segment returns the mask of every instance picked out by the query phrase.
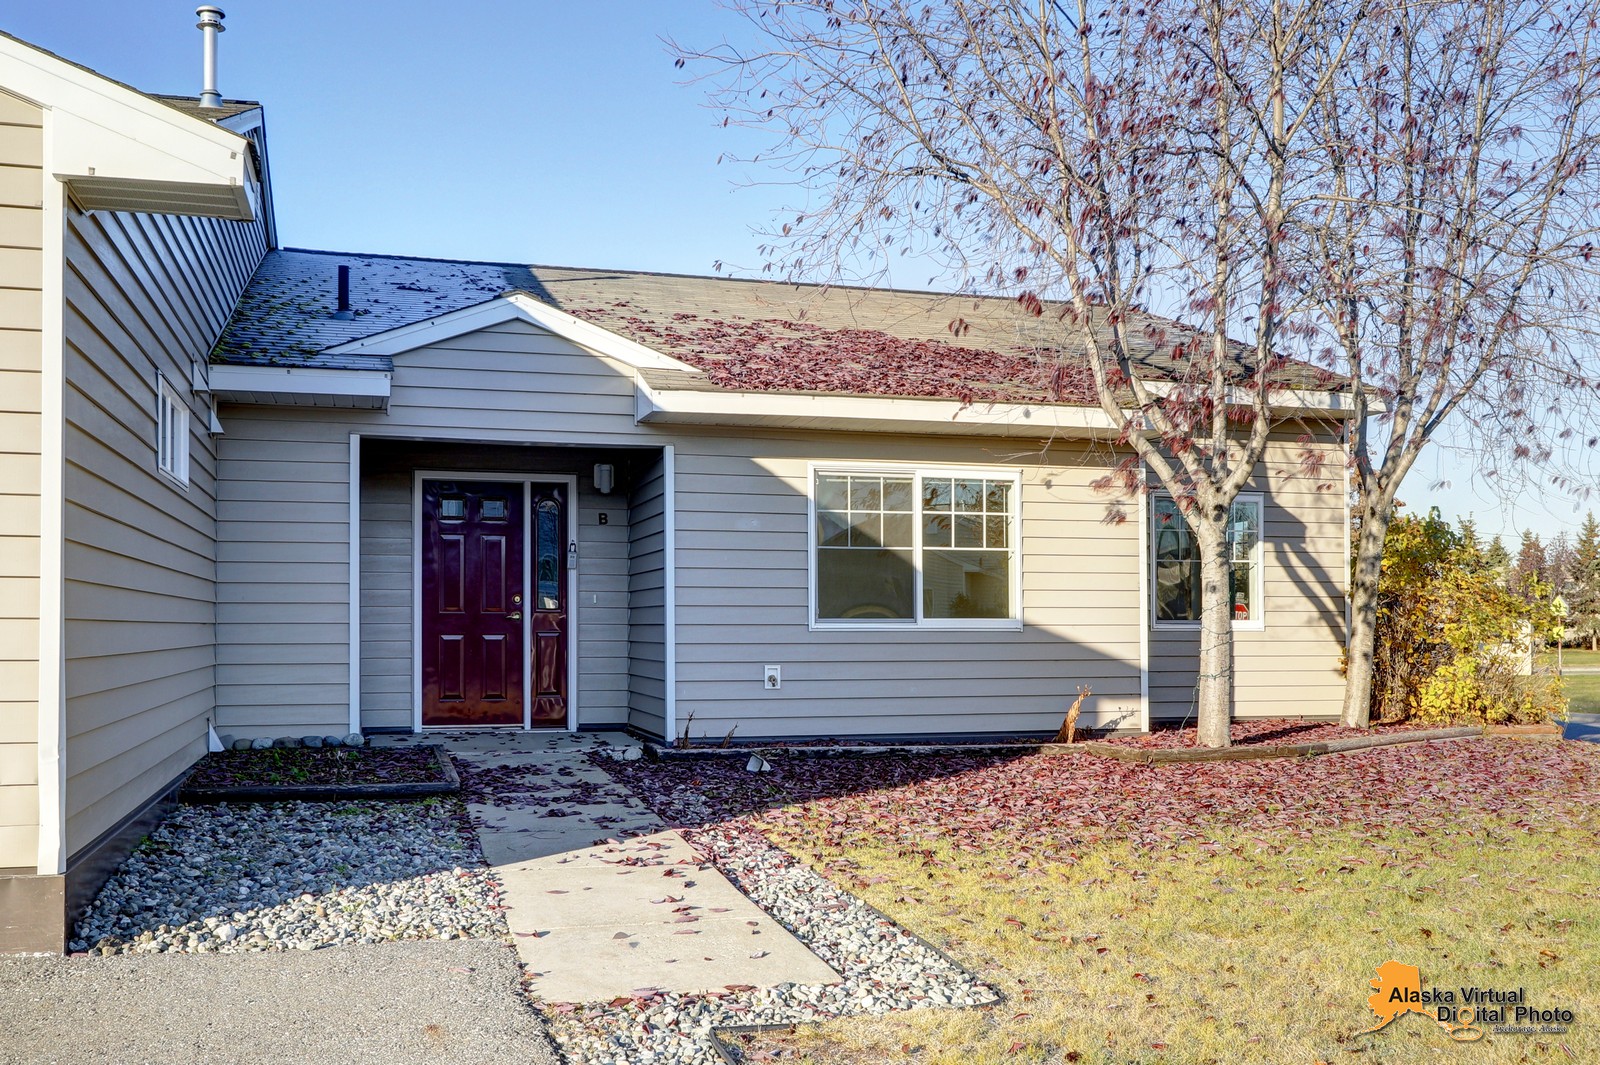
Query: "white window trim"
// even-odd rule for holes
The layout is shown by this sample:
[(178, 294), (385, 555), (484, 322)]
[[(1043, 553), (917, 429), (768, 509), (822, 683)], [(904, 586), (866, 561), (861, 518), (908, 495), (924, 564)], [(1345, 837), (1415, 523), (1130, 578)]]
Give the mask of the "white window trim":
[[(187, 491), (190, 479), (190, 443), (192, 412), (187, 403), (169, 378), (158, 371), (156, 397), (156, 436), (155, 453), (157, 470), (176, 485)], [(175, 415), (173, 427), (171, 465), (163, 462), (163, 439), (169, 410)]]
[[(1264, 545), (1267, 541), (1265, 500), (1263, 493), (1240, 492), (1234, 501), (1254, 504), (1258, 512), (1259, 534), (1250, 562), (1252, 567), (1251, 590), (1254, 603), (1258, 604), (1257, 616), (1247, 621), (1231, 621), (1233, 631), (1264, 631), (1265, 625), (1266, 605), (1264, 591)], [(1172, 499), (1170, 493), (1159, 491), (1151, 493), (1146, 509), (1145, 551), (1147, 555), (1148, 601), (1151, 630), (1199, 631), (1200, 620), (1188, 621), (1160, 620), (1156, 597), (1157, 593), (1156, 568), (1158, 561), (1151, 541), (1155, 528), (1153, 509), (1158, 499)]]
[[(807, 520), (808, 627), (813, 631), (961, 631), (982, 630), (1021, 631), (1023, 627), (1022, 576), (1023, 563), (1021, 473), (1018, 469), (966, 466), (926, 466), (866, 461), (809, 463), (807, 474)], [(913, 536), (916, 582), (913, 594), (915, 618), (900, 620), (855, 621), (846, 619), (822, 619), (818, 617), (816, 480), (819, 473), (834, 474), (864, 473), (905, 475), (913, 479), (913, 496), (916, 502)], [(1007, 618), (940, 619), (922, 617), (922, 481), (924, 477), (980, 478), (1010, 483), (1013, 508), (1008, 524), (1008, 541), (1011, 546), (1010, 600), (1014, 616)]]

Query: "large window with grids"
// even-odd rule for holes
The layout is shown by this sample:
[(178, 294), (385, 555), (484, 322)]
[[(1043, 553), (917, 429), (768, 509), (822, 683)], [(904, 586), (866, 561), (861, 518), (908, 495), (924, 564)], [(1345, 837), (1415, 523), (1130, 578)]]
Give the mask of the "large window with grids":
[(818, 467), (812, 472), (812, 623), (819, 627), (882, 627), (1015, 628), (1019, 626), (1018, 476), (1005, 471), (933, 470), (857, 467)]
[[(1201, 616), (1201, 559), (1197, 542), (1178, 505), (1169, 495), (1157, 494), (1151, 500), (1151, 547), (1153, 608), (1152, 619), (1157, 627), (1197, 626)], [(1232, 504), (1227, 531), (1230, 555), (1229, 596), (1234, 626), (1242, 628), (1262, 628), (1262, 496), (1242, 493)]]

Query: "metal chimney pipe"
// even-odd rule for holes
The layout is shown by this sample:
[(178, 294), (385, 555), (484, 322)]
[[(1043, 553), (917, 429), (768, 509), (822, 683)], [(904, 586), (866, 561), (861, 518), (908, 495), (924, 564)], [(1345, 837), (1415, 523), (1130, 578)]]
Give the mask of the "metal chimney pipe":
[(224, 31), (223, 20), (224, 12), (215, 6), (205, 5), (197, 8), (196, 13), (200, 20), (196, 26), (202, 31), (203, 45), (203, 86), (199, 99), (200, 107), (211, 108), (220, 107), (222, 99), (217, 83), (217, 35)]
[(338, 320), (353, 320), (354, 316), (350, 301), (350, 266), (341, 264), (337, 269), (337, 308), (332, 317)]

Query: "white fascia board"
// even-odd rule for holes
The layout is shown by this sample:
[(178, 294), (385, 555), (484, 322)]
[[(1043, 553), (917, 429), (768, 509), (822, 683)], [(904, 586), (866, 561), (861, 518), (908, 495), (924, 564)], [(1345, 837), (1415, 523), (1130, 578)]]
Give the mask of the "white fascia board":
[(231, 189), (241, 218), (249, 220), (249, 206), (245, 194), (248, 141), (238, 134), (186, 114), (117, 83), (16, 40), (0, 36), (0, 87), (48, 110), (52, 132), (48, 171), (70, 184), (75, 178), (128, 182), (131, 189), (144, 182), (156, 183), (167, 192), (187, 186)]
[[(983, 434), (1024, 437), (1104, 437), (1116, 435), (1122, 428), (1098, 407), (1034, 403), (961, 403), (955, 400), (800, 393), (763, 393), (664, 388), (636, 380), (636, 420), (640, 423), (859, 429), (951, 435)], [(1313, 407), (1321, 393), (1296, 394), (1306, 404), (1304, 409), (1274, 405), (1276, 414), (1340, 413), (1342, 408), (1325, 402)]]
[(270, 366), (212, 364), (209, 368), (209, 379), (212, 393), (226, 400), (230, 395), (275, 393), (285, 395), (387, 399), (391, 393), (391, 375), (388, 371)]
[(759, 393), (692, 389), (676, 390), (653, 387), (640, 380), (636, 384), (636, 420), (641, 423), (721, 424), (726, 425), (801, 424), (813, 428), (880, 428), (884, 430), (938, 434), (971, 434), (978, 431), (993, 435), (1038, 437), (1061, 436), (1084, 437), (1114, 435), (1120, 428), (1099, 408), (1048, 404), (1004, 403), (962, 403), (956, 400), (793, 393)]
[(698, 374), (699, 369), (562, 311), (520, 292), (511, 292), (479, 304), (326, 349), (332, 354), (353, 354), (393, 356), (427, 345), (514, 320), (525, 321), (597, 353), (614, 359), (633, 368), (666, 369)]

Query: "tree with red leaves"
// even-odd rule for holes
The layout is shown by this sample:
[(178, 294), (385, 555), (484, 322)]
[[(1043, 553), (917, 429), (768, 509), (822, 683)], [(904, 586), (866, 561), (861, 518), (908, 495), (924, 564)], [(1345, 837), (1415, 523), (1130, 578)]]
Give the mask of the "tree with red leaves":
[[(1356, 576), (1351, 699), (1368, 700), (1376, 567), (1396, 487), (1439, 423), (1500, 373), (1527, 412), (1528, 376), (1516, 364), (1535, 342), (1527, 311), (1558, 229), (1571, 246), (1574, 208), (1592, 205), (1586, 128), (1562, 116), (1594, 117), (1586, 69), (1589, 22), (1567, 18), (1554, 0), (1383, 4), (1382, 0), (1150, 0), (1142, 5), (1056, 0), (732, 0), (757, 33), (757, 48), (678, 49), (679, 62), (709, 65), (726, 121), (770, 130), (780, 139), (776, 155), (813, 200), (767, 249), (777, 269), (796, 278), (896, 251), (939, 261), (967, 292), (1012, 293), (1027, 312), (1060, 324), (1055, 359), (1090, 371), (1096, 402), (1129, 455), (1104, 485), (1141, 495), (1147, 470), (1178, 503), (1201, 553), (1201, 640), (1197, 697), (1198, 743), (1227, 745), (1233, 674), (1228, 528), (1234, 499), (1256, 473), (1270, 436), (1312, 392), (1345, 392), (1357, 426), (1350, 441), (1363, 522)], [(1381, 407), (1379, 459), (1365, 419)], [(1436, 134), (1427, 107), (1446, 113)], [(1519, 165), (1518, 150), (1542, 165)]]

